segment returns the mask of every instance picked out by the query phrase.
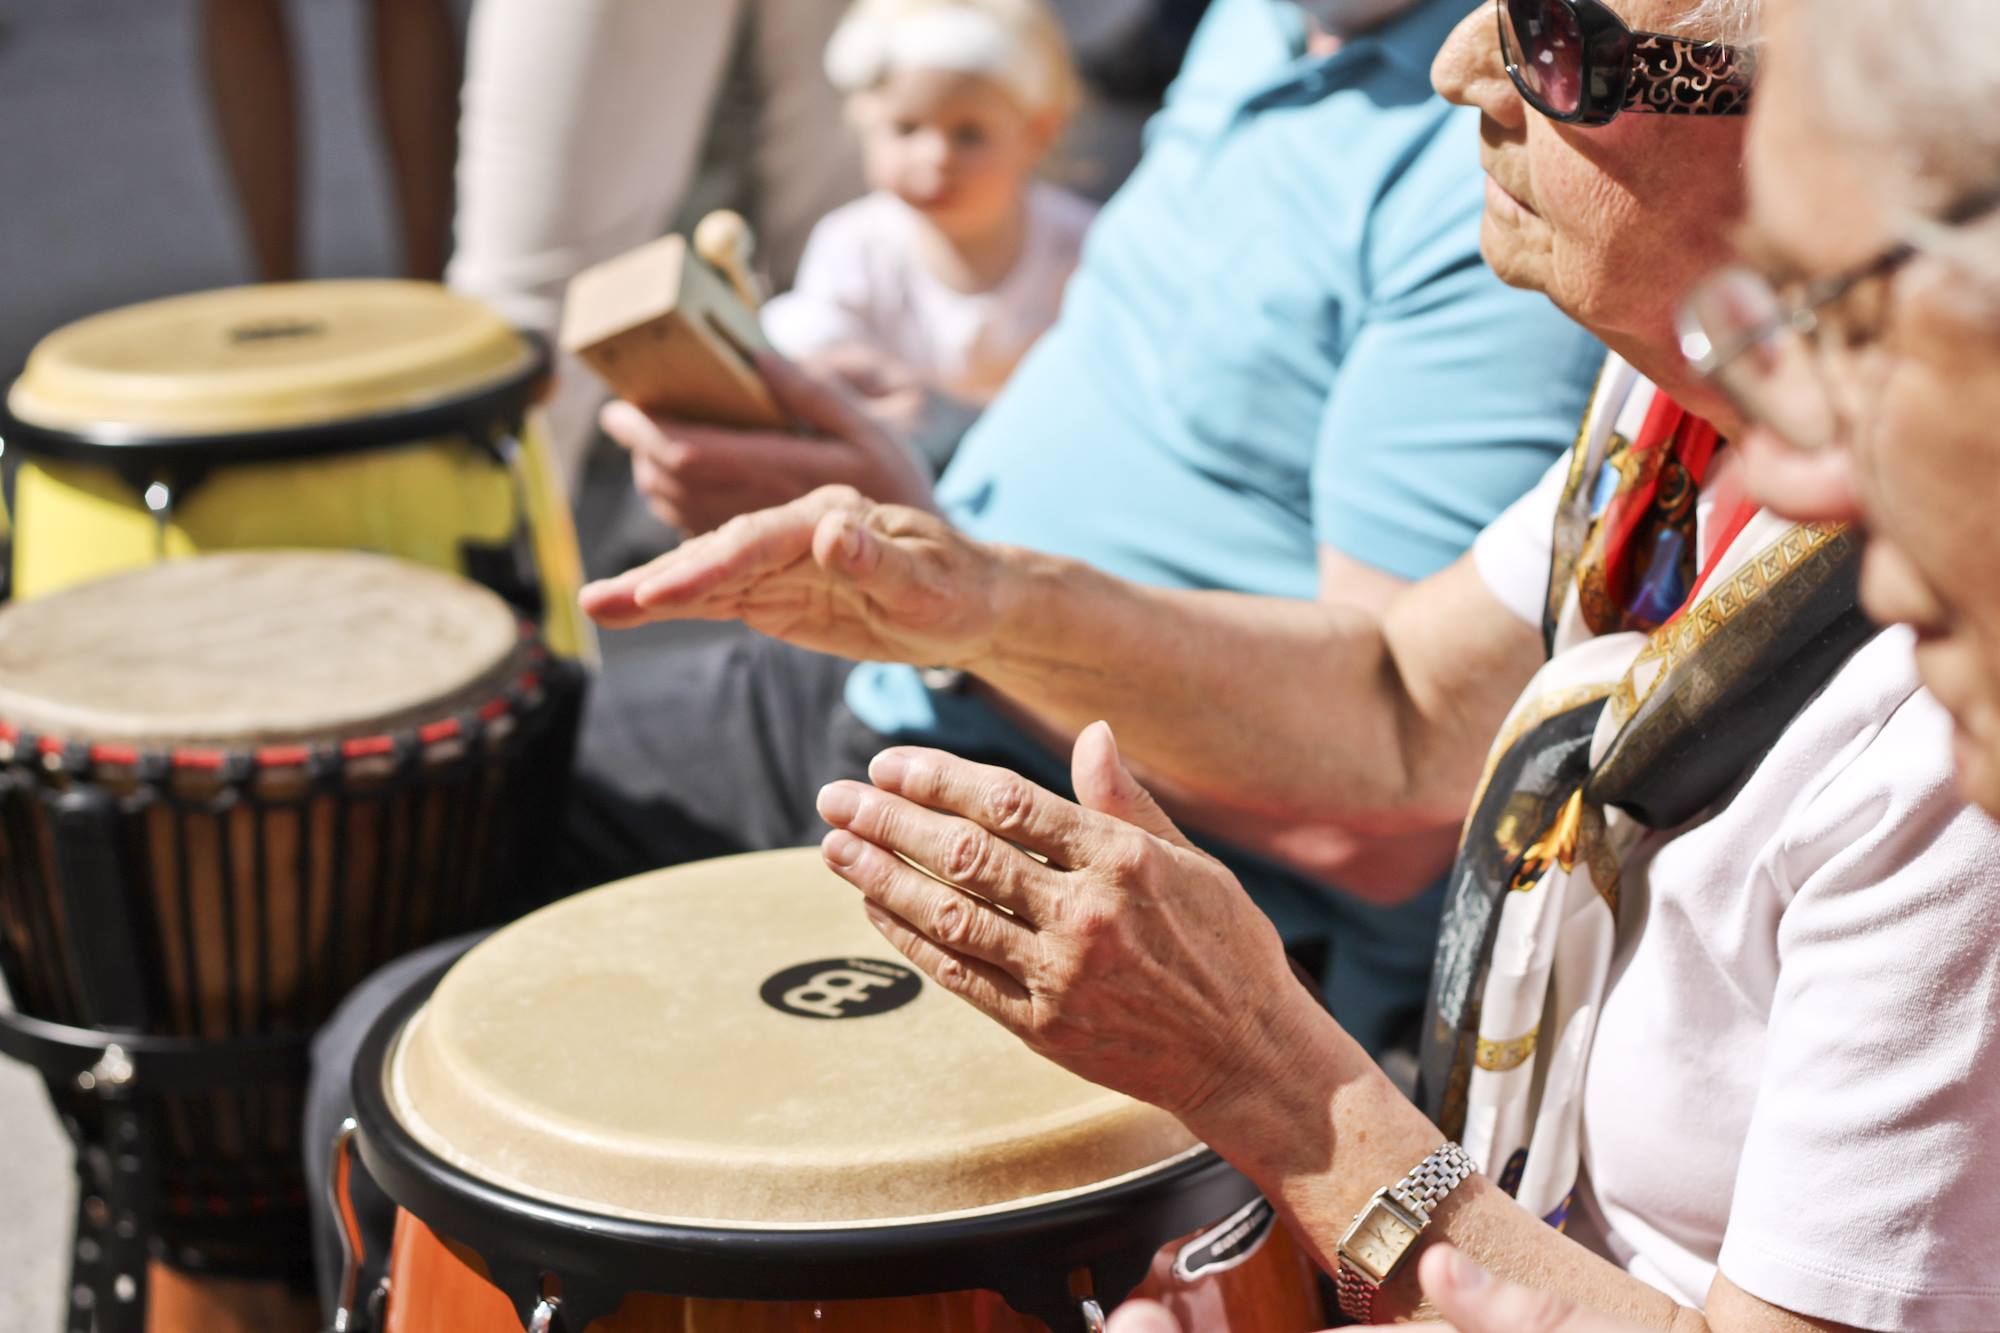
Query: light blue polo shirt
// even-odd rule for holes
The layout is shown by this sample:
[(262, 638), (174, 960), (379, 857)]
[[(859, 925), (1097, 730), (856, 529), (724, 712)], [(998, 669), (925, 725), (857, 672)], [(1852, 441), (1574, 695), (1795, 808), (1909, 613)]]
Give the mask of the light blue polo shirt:
[[(1289, 0), (1215, 0), (1148, 136), (1143, 162), (1093, 226), (1060, 318), (970, 434), (937, 489), (949, 515), (971, 536), (1068, 555), (1139, 583), (1303, 598), (1316, 597), (1320, 545), (1396, 575), (1417, 580), (1448, 565), (1573, 440), (1603, 349), (1539, 295), (1507, 289), (1483, 266), (1477, 247), (1483, 197), (1475, 111), (1449, 107), (1431, 91), (1428, 66), (1468, 0), (1427, 0), (1327, 58), (1306, 57), (1303, 16)], [(846, 700), (863, 723), (896, 739), (1007, 758), (1044, 780), (1061, 780), (1067, 768), (969, 695), (930, 691), (910, 667), (869, 664), (851, 674)], [(1250, 878), (1279, 873), (1249, 857), (1224, 854)], [(1413, 939), (1428, 969), (1429, 923)]]

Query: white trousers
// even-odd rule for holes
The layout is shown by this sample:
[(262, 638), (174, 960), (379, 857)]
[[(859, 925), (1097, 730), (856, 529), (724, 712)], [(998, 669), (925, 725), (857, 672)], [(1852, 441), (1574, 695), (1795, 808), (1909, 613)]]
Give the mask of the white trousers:
[[(662, 235), (680, 207), (702, 156), (717, 95), (744, 23), (760, 102), (751, 174), (761, 261), (781, 284), (787, 283), (812, 224), (861, 190), (858, 158), (836, 94), (820, 70), (823, 48), (846, 5), (844, 0), (476, 0), (470, 21), (458, 159), (455, 249), (446, 278), (453, 287), (488, 301), (515, 324), (551, 335), (559, 324), (563, 289), (578, 270)], [(564, 359), (548, 414), (555, 452), (574, 484), (604, 392), (587, 370)]]

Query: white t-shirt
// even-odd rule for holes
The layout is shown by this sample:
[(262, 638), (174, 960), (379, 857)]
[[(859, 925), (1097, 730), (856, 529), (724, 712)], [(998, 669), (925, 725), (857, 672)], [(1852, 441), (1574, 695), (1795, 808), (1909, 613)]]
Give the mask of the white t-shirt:
[[(1826, 684), (1717, 814), (1674, 835), (1652, 834), (1625, 868), (1620, 908), (1626, 944), (1614, 962), (1586, 1074), (1582, 1167), (1572, 1234), (1689, 1305), (1701, 1305), (1718, 1270), (1753, 1296), (1803, 1314), (1873, 1328), (2000, 1329), (2000, 828), (1954, 792), (1948, 716), (1915, 678), (1910, 633), (1895, 628), (1872, 639)], [(1565, 461), (1477, 539), (1473, 560), (1490, 589), (1522, 619), (1540, 625)]]
[(1093, 202), (1040, 181), (1029, 188), (1024, 251), (1014, 267), (995, 289), (979, 293), (958, 292), (932, 276), (921, 261), (916, 242), (917, 214), (893, 195), (877, 192), (833, 211), (815, 227), (806, 246), (795, 288), (765, 304), (761, 320), (773, 344), (788, 356), (801, 359), (843, 344), (871, 345), (897, 358), (933, 388), (983, 407), (993, 398), (1033, 343), (1056, 321), (1066, 283), (1077, 265), (1082, 239), (1097, 209)]

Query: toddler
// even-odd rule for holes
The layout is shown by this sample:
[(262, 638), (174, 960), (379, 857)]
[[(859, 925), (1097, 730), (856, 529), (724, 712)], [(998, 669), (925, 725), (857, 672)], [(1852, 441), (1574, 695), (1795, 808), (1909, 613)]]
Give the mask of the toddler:
[(857, 0), (826, 49), (826, 73), (847, 99), (872, 193), (826, 216), (810, 234), (795, 288), (764, 306), (763, 323), (775, 346), (796, 360), (858, 345), (896, 365), (921, 385), (979, 408), (991, 400), (1035, 339), (1053, 323), (1095, 205), (1034, 175), (1078, 102), (1079, 86), (1058, 22), (1044, 0)]

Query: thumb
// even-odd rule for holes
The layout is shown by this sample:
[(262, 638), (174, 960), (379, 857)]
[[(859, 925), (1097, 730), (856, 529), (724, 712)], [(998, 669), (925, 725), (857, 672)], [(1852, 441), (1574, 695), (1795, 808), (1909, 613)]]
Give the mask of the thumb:
[(1596, 1322), (1582, 1317), (1571, 1303), (1552, 1293), (1495, 1281), (1483, 1268), (1449, 1245), (1435, 1245), (1422, 1258), (1419, 1271), (1423, 1292), (1458, 1333), (1584, 1333), (1616, 1333), (1626, 1326), (1619, 1321)]
[(813, 375), (776, 353), (759, 352), (754, 360), (757, 369), (781, 407), (809, 430), (852, 442), (872, 429), (872, 423), (844, 389), (828, 378)]
[(1073, 746), (1072, 781), (1080, 805), (1135, 825), (1144, 831), (1180, 847), (1193, 851), (1193, 845), (1125, 766), (1109, 723), (1100, 720), (1085, 728)]

